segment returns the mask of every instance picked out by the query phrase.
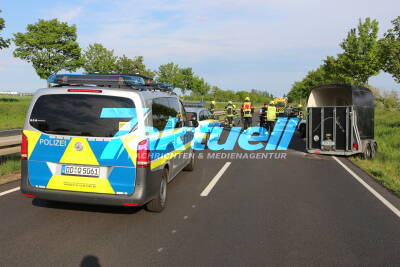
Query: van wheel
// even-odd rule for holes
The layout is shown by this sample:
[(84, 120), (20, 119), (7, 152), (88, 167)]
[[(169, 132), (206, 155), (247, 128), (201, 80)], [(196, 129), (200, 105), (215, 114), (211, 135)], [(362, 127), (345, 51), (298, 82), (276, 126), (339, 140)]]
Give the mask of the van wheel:
[(164, 209), (166, 205), (167, 195), (167, 187), (168, 173), (168, 169), (164, 168), (162, 172), (162, 176), (160, 180), (160, 188), (157, 197), (146, 204), (146, 208), (148, 211), (155, 212), (160, 212)]
[(192, 152), (193, 157), (191, 157), (190, 162), (182, 169), (185, 171), (192, 171), (194, 170), (195, 160), (195, 158), (194, 160), (195, 155), (193, 151)]
[(370, 160), (372, 157), (372, 149), (370, 143), (366, 143), (364, 150), (364, 152), (362, 154), (362, 158), (366, 160)]

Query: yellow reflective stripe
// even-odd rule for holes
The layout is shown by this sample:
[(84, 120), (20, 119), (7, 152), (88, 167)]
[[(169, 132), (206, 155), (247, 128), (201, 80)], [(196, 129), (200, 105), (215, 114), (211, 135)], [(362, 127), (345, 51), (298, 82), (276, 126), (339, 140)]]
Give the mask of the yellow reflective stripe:
[[(131, 141), (137, 138), (137, 136), (131, 135), (133, 136), (128, 136), (123, 139), (123, 143), (124, 147), (126, 150), (129, 156), (132, 161), (133, 165), (136, 166), (137, 154), (137, 150), (135, 146), (132, 150), (131, 145)], [(137, 147), (137, 144), (136, 145)]]
[(46, 188), (48, 189), (52, 189), (70, 191), (84, 192), (99, 193), (116, 194), (115, 193), (109, 182), (107, 178), (96, 178), (77, 176), (57, 175), (53, 175), (50, 180)]
[(37, 143), (40, 138), (41, 134), (40, 132), (27, 130), (23, 130), (23, 134), (27, 137), (28, 141), (28, 159), (29, 159)]
[(169, 160), (175, 157), (187, 149), (191, 146), (191, 142), (188, 143), (183, 146), (183, 147), (176, 150), (170, 152), (156, 159), (151, 162), (151, 168), (152, 170), (162, 165)]

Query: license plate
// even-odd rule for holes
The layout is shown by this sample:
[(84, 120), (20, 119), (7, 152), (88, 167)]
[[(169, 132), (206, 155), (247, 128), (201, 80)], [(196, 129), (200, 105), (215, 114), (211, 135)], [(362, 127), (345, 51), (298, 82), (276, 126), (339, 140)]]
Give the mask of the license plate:
[(322, 140), (321, 145), (326, 146), (334, 146), (335, 144), (335, 142), (330, 140), (325, 140), (327, 141), (323, 141)]
[(99, 177), (100, 172), (100, 168), (98, 167), (79, 166), (69, 165), (63, 165), (62, 168), (61, 174), (64, 175), (84, 176), (95, 177)]

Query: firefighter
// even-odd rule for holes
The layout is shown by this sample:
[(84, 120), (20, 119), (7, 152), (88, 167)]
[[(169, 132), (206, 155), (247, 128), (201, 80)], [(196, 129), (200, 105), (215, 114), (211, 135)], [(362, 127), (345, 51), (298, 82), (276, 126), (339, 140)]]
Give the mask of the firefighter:
[(227, 121), (230, 128), (231, 127), (233, 126), (233, 119), (235, 115), (236, 111), (235, 112), (236, 107), (235, 106), (232, 102), (233, 101), (229, 101), (227, 106), (225, 108)]
[(260, 127), (266, 127), (266, 119), (268, 104), (265, 102), (263, 106), (260, 110), (260, 116), (259, 114), (260, 122)]
[(269, 133), (272, 133), (275, 123), (277, 115), (277, 109), (275, 106), (275, 102), (271, 100), (267, 108), (267, 129)]
[(216, 102), (213, 100), (212, 99), (209, 110), (210, 111), (213, 116), (214, 114), (215, 110), (215, 106)]
[(249, 97), (246, 97), (245, 100), (242, 105), (241, 109), (242, 117), (243, 117), (244, 129), (245, 130), (250, 127), (251, 127), (252, 123), (252, 117), (254, 112), (254, 108), (253, 108)]

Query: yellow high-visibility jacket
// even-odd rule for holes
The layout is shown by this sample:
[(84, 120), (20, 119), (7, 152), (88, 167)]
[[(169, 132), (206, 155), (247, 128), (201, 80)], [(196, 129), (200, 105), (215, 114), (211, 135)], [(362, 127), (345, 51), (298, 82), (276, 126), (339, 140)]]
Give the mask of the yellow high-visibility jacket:
[(275, 121), (276, 119), (277, 108), (274, 106), (268, 106), (267, 111), (267, 121)]

